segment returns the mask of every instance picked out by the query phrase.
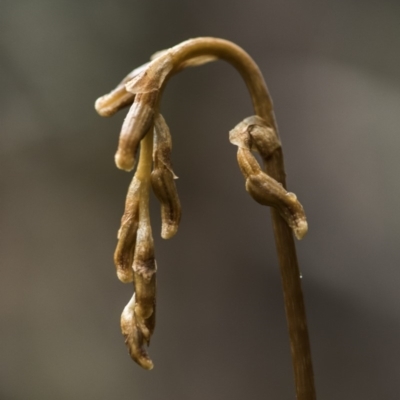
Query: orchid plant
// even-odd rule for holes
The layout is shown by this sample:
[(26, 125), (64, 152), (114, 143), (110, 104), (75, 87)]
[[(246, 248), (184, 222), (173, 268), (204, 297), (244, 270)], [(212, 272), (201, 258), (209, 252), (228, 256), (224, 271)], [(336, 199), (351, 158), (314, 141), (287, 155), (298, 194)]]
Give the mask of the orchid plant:
[[(286, 190), (285, 174), (282, 149), (275, 120), (271, 99), (259, 68), (247, 53), (231, 42), (215, 38), (199, 38), (186, 41), (167, 50), (161, 51), (152, 56), (150, 61), (128, 74), (116, 88), (96, 101), (95, 108), (101, 116), (110, 116), (128, 105), (130, 109), (123, 123), (115, 160), (117, 167), (130, 172), (135, 166), (139, 146), (140, 154), (136, 170), (128, 191), (114, 258), (118, 278), (124, 283), (134, 283), (134, 294), (122, 312), (121, 327), (131, 358), (145, 369), (152, 369), (153, 365), (146, 348), (155, 329), (156, 297), (156, 265), (149, 209), (150, 187), (161, 204), (162, 227), (161, 235), (165, 240), (173, 237), (177, 232), (181, 216), (181, 209), (171, 162), (172, 141), (169, 129), (159, 109), (160, 100), (166, 84), (173, 75), (188, 67), (198, 66), (219, 59), (225, 60), (236, 68), (246, 83), (251, 96), (255, 114), (240, 122), (229, 134), (229, 141), (238, 147), (237, 160), (244, 177), (246, 190), (256, 202), (271, 207), (275, 238), (281, 271), (286, 312), (290, 338), (297, 396), (297, 400), (312, 400), (316, 398), (314, 386), (310, 347), (304, 303), (293, 235), (299, 240), (306, 234), (308, 227), (303, 207), (295, 195)], [(261, 167), (253, 152), (258, 153), (262, 161)]]

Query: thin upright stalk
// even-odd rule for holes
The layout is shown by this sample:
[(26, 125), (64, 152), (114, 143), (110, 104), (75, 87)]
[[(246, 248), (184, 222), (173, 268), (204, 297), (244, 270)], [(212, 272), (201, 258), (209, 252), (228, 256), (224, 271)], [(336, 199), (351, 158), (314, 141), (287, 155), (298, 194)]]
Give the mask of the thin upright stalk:
[[(295, 379), (296, 392), (298, 400), (315, 400), (316, 396), (309, 338), (304, 301), (301, 285), (300, 274), (293, 235), (291, 230), (277, 210), (271, 208), (275, 240), (280, 267), (286, 314), (288, 326)], [(170, 72), (169, 76), (178, 71), (180, 66), (190, 59), (201, 56), (213, 56), (226, 61), (236, 68), (244, 80), (250, 93), (255, 113), (273, 126), (278, 136), (278, 131), (273, 110), (272, 102), (262, 75), (258, 67), (249, 55), (242, 49), (229, 41), (213, 38), (200, 38), (187, 41), (171, 49), (174, 69)], [(284, 163), (282, 151), (280, 150), (265, 162), (264, 168), (266, 173), (286, 187)]]

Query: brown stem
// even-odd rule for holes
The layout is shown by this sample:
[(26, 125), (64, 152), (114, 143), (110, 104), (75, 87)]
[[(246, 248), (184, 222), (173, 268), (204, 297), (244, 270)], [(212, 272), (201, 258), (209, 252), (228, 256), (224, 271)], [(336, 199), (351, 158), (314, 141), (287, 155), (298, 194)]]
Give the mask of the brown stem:
[[(301, 286), (300, 275), (293, 235), (290, 228), (276, 210), (271, 208), (276, 246), (279, 259), (287, 320), (291, 346), (291, 351), (294, 370), (297, 400), (316, 400), (310, 347), (305, 308)], [(238, 70), (245, 82), (250, 93), (255, 113), (273, 126), (278, 136), (278, 131), (274, 116), (272, 102), (262, 75), (258, 67), (248, 54), (242, 49), (229, 41), (213, 38), (197, 38), (185, 42), (172, 48), (170, 53), (173, 61), (173, 68), (169, 73), (164, 83), (168, 80), (168, 77), (180, 70), (180, 66), (192, 58), (211, 55), (229, 62)], [(277, 151), (265, 163), (264, 168), (269, 175), (286, 187), (284, 163), (282, 151)]]

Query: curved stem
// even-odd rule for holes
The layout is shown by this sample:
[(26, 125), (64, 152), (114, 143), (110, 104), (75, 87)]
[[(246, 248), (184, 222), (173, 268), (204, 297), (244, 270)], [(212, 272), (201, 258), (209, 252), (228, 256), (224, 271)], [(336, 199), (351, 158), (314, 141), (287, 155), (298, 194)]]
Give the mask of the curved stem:
[[(275, 209), (271, 209), (275, 239), (281, 273), (286, 313), (291, 346), (291, 351), (294, 370), (297, 400), (316, 400), (310, 347), (305, 308), (301, 286), (300, 275), (293, 235), (290, 228)], [(255, 113), (269, 123), (279, 135), (273, 111), (272, 101), (261, 73), (258, 67), (249, 55), (242, 49), (229, 41), (213, 38), (197, 38), (182, 43), (174, 47), (170, 51), (173, 63), (173, 68), (166, 77), (163, 87), (167, 81), (169, 77), (180, 70), (180, 65), (193, 58), (201, 56), (214, 56), (228, 62), (236, 68), (244, 80), (250, 93)], [(284, 163), (282, 151), (276, 151), (265, 163), (264, 168), (269, 175), (286, 187)]]
[(171, 49), (171, 54), (175, 68), (174, 73), (180, 64), (193, 58), (201, 56), (215, 56), (216, 58), (225, 60), (235, 67), (241, 75), (247, 86), (251, 96), (254, 109), (256, 114), (268, 121), (270, 119), (272, 110), (272, 101), (270, 97), (263, 77), (257, 65), (253, 60), (243, 49), (231, 42), (221, 39), (204, 37), (204, 38), (191, 39), (176, 46)]

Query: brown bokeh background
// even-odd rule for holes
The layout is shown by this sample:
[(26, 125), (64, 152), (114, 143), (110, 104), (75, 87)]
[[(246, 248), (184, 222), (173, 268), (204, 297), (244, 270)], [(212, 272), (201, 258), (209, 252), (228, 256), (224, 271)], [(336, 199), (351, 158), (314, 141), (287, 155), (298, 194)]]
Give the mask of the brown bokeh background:
[(399, 196), (400, 146), (400, 5), (398, 1), (311, 1), (138, 0), (90, 1), (0, 0), (0, 146), (1, 158), (0, 231), (0, 400), (94, 399), (145, 400), (294, 399), (295, 395), (279, 274), (268, 210), (250, 200), (235, 159), (236, 148), (228, 142), (228, 131), (252, 112), (249, 97), (237, 73), (223, 61), (186, 71), (170, 81), (162, 101), (162, 111), (172, 131), (174, 144), (173, 161), (183, 208), (183, 220), (177, 236), (169, 241), (161, 240), (158, 203), (151, 202), (158, 264), (158, 325), (149, 351), (156, 365), (152, 372), (143, 371), (129, 359), (119, 329), (119, 317), (133, 290), (116, 279), (112, 259), (118, 226), (131, 174), (117, 170), (113, 160), (124, 112), (108, 120), (98, 117), (93, 108), (94, 99), (110, 90), (130, 70), (147, 61), (151, 54), (194, 36), (216, 36), (235, 41), (251, 54), (264, 74), (273, 98), (285, 154), (289, 189), (297, 194), (307, 211), (310, 232), (298, 246), (312, 345), (316, 382), (319, 400), (397, 399), (400, 392)]

